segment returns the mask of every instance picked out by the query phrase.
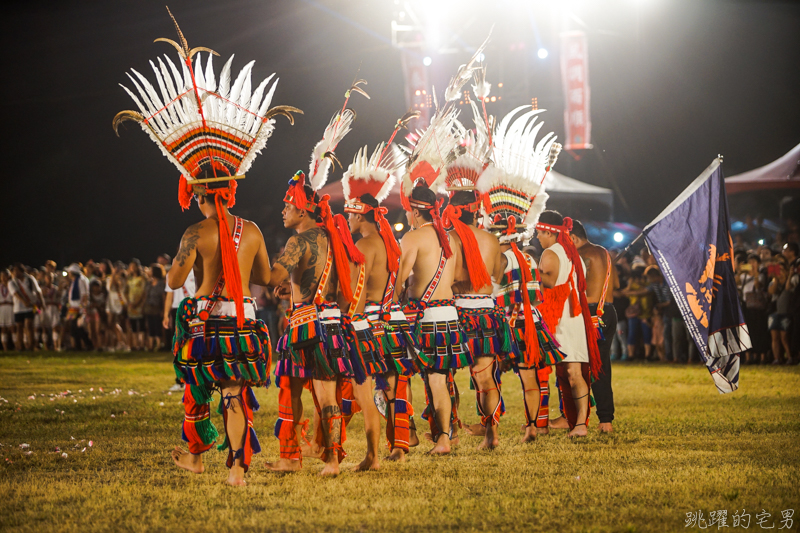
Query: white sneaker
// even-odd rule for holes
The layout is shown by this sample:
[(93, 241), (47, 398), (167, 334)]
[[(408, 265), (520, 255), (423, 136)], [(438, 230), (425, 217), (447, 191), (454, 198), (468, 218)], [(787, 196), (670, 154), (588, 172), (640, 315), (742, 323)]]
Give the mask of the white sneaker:
[(168, 389), (171, 392), (177, 392), (182, 391), (184, 387), (183, 384), (175, 383)]

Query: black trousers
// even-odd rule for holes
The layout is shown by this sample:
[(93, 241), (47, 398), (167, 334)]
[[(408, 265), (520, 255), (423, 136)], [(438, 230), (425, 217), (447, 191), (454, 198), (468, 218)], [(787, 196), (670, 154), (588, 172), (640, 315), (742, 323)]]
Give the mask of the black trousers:
[[(591, 386), (596, 405), (596, 413), (600, 423), (611, 423), (614, 419), (614, 403), (612, 385), (612, 370), (610, 356), (612, 343), (616, 332), (617, 318), (615, 309), (611, 303), (606, 303), (603, 308), (602, 320), (605, 326), (602, 328), (603, 338), (598, 340), (598, 346), (601, 358), (602, 368), (597, 380)], [(589, 304), (592, 315), (596, 314), (597, 304)]]

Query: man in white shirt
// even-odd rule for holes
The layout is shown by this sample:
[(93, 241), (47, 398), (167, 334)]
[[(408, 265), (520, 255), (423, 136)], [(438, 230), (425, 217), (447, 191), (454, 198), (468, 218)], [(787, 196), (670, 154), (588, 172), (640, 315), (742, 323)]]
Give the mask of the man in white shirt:
[(2, 343), (2, 349), (7, 352), (10, 348), (10, 334), (12, 333), (14, 326), (13, 297), (8, 288), (8, 284), (11, 279), (11, 274), (9, 270), (2, 270), (0, 273), (0, 336)]
[(43, 297), (39, 286), (35, 279), (26, 272), (24, 266), (18, 263), (13, 267), (13, 277), (8, 283), (8, 289), (13, 297), (13, 309), (16, 333), (15, 342), (16, 349), (30, 350), (34, 348), (34, 329), (33, 324), (34, 312), (43, 306)]

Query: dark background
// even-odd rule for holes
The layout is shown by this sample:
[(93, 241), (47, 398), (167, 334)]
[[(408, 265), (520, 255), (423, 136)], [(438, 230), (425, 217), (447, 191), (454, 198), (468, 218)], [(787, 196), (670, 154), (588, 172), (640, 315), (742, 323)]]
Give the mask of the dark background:
[[(800, 142), (800, 3), (645, 0), (574, 2), (572, 19), (563, 13), (563, 4), (517, 2), (443, 2), (443, 35), (456, 31), (461, 46), (477, 46), (495, 24), (493, 39), (486, 53), (489, 80), (504, 99), (489, 110), (499, 115), (537, 96), (546, 125), (563, 139), (563, 107), (558, 60), (558, 31), (584, 28), (588, 36), (594, 150), (583, 152), (579, 161), (563, 153), (555, 170), (592, 184), (617, 187), (615, 220), (648, 223), (721, 152), (727, 176), (769, 163)], [(132, 67), (154, 80), (147, 60), (176, 52), (166, 44), (151, 42), (158, 37), (177, 38), (162, 2), (117, 1), (40, 3), (4, 8), (2, 105), (4, 117), (0, 265), (16, 261), (37, 265), (52, 257), (60, 264), (103, 258), (152, 261), (159, 252), (174, 253), (184, 228), (201, 217), (196, 209), (182, 213), (177, 202), (177, 172), (135, 123), (127, 123), (116, 138), (110, 121), (119, 110), (136, 108), (117, 83), (129, 83), (124, 73)], [(306, 111), (293, 126), (278, 117), (276, 131), (240, 186), (235, 212), (260, 224), (272, 252), (286, 239), (279, 213), (288, 178), (298, 169), (306, 169), (311, 150), (359, 68), (372, 99), (355, 98), (351, 104), (359, 114), (353, 131), (336, 150), (345, 167), (360, 146), (386, 140), (396, 119), (406, 111), (399, 51), (391, 47), (390, 29), (394, 0), (308, 1), (179, 1), (169, 3), (191, 47), (208, 46), (221, 54), (215, 61), (217, 75), (227, 57), (234, 53), (233, 73), (254, 58), (253, 85), (274, 71), (281, 79), (272, 104), (290, 104)], [(439, 91), (469, 53), (464, 49), (455, 55), (432, 55), (431, 77)], [(535, 57), (539, 45), (551, 52), (545, 61)], [(567, 213), (589, 219), (592, 213)]]

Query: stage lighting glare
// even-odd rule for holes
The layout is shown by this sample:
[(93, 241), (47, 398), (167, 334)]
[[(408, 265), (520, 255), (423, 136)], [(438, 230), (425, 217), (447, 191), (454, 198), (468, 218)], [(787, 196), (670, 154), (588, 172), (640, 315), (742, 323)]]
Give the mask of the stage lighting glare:
[(537, 54), (540, 59), (544, 59), (547, 58), (548, 55), (548, 51), (544, 48), (540, 48), (537, 53)]
[(760, 239), (759, 241), (758, 239), (758, 244), (763, 246), (765, 244), (765, 240), (764, 239)]
[(423, 59), (423, 65), (426, 66), (430, 66), (432, 63), (432, 58), (429, 56), (425, 56)]
[(65, 277), (67, 276), (67, 272), (66, 271), (62, 271), (62, 276)]
[(493, 95), (490, 99), (491, 102), (494, 102), (498, 99), (494, 96)]
[(622, 233), (620, 232), (615, 232), (613, 236), (614, 241), (618, 243), (622, 242), (624, 237)]
[(483, 53), (479, 54), (478, 59), (479, 62), (484, 62), (485, 60), (485, 55), (486, 54)]
[(498, 89), (499, 88), (502, 88), (503, 87), (503, 83), (501, 82), (497, 84)]
[(404, 224), (401, 222), (399, 222), (394, 225), (394, 230), (397, 232), (401, 232), (404, 228)]
[(416, 93), (415, 91), (416, 96), (420, 96), (421, 95), (421, 91), (420, 90), (416, 90)]

